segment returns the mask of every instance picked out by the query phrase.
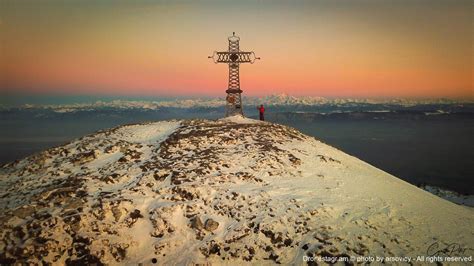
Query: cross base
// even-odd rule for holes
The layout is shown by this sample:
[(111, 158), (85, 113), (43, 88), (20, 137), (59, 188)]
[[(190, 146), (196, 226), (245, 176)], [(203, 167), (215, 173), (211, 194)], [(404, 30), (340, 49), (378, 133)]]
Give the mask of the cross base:
[(243, 115), (243, 109), (241, 97), (241, 92), (243, 91), (239, 90), (240, 92), (236, 93), (230, 93), (228, 92), (226, 99), (226, 117), (233, 116), (238, 114)]

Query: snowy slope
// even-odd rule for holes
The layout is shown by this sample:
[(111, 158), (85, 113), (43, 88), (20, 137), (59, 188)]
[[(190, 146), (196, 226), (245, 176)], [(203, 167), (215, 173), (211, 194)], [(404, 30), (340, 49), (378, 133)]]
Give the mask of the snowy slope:
[(100, 132), (0, 168), (0, 207), (3, 211), (0, 217), (0, 262), (49, 262), (57, 265), (79, 263), (87, 263), (163, 265), (202, 263), (216, 264), (242, 262), (257, 264), (305, 264), (302, 256), (410, 256), (425, 255), (427, 248), (437, 241), (441, 247), (455, 242), (471, 256), (474, 245), (474, 213), (472, 209), (451, 203), (409, 184), (317, 140), (288, 127), (236, 116), (216, 121), (201, 120), (161, 122), (126, 126)]

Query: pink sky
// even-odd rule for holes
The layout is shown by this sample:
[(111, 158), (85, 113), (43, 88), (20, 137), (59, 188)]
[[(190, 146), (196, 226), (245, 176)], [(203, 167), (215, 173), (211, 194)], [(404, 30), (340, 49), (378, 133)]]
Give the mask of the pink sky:
[(223, 95), (226, 88), (228, 71), (226, 65), (216, 65), (206, 57), (216, 50), (227, 50), (227, 37), (235, 30), (241, 38), (241, 50), (254, 51), (263, 60), (241, 66), (241, 86), (246, 95), (258, 96), (283, 92), (294, 95), (341, 97), (473, 97), (473, 81), (471, 15), (469, 1), (433, 1), (412, 1), (409, 5), (361, 0), (356, 6), (349, 1), (319, 1), (290, 3), (274, 1), (242, 4), (205, 2), (198, 4), (192, 2), (143, 4), (122, 3), (116, 4), (71, 3), (67, 4), (7, 1), (0, 14), (0, 30), (2, 34), (2, 50), (0, 64), (0, 90), (5, 91), (48, 93), (131, 95), (188, 95), (216, 96)]

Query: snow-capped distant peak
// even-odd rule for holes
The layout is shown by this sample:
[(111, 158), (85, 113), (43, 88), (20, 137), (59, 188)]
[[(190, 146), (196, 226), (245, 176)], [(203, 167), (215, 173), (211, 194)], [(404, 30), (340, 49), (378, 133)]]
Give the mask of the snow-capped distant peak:
[[(45, 105), (40, 105), (26, 104), (19, 107), (25, 109), (32, 109), (36, 108), (47, 109), (62, 113), (79, 111), (84, 110), (92, 110), (100, 108), (134, 109), (157, 110), (161, 108), (212, 108), (222, 107), (226, 104), (224, 97), (216, 97), (214, 98), (200, 98), (186, 99), (184, 98), (172, 100), (148, 101), (122, 100), (104, 101), (97, 101), (89, 103), (67, 104)], [(322, 105), (343, 106), (352, 107), (359, 104), (380, 104), (407, 107), (414, 106), (418, 104), (460, 104), (457, 101), (445, 99), (420, 100), (406, 99), (358, 99), (344, 98), (328, 99), (323, 97), (307, 96), (294, 96), (284, 93), (260, 97), (253, 97), (243, 96), (243, 104), (249, 106), (256, 106), (262, 104), (266, 106), (318, 106)], [(466, 103), (472, 103), (472, 101), (466, 101)]]

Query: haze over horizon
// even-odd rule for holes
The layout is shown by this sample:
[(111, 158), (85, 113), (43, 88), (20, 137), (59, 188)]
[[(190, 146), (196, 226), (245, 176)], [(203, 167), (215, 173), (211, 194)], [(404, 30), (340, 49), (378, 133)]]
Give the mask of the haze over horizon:
[(473, 98), (472, 7), (471, 1), (424, 0), (402, 1), (323, 1), (248, 1), (240, 2), (142, 1), (138, 2), (116, 1), (87, 2), (31, 1), (2, 1), (0, 11), (1, 52), (0, 57), (0, 92), (5, 93), (82, 95), (161, 96), (223, 96), (227, 84), (228, 70), (226, 65), (216, 65), (206, 57), (216, 51), (227, 50), (227, 38), (234, 30), (241, 38), (241, 50), (252, 51), (262, 58), (255, 65), (241, 65), (241, 84), (245, 96), (259, 96), (283, 93), (296, 96), (375, 98)]

